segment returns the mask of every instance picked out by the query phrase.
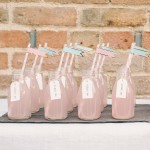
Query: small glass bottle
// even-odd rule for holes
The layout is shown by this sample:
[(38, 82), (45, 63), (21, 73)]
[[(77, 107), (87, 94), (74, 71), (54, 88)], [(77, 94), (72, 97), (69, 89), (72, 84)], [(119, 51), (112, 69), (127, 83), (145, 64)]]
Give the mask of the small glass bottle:
[(135, 98), (136, 94), (135, 90), (133, 86), (133, 82), (134, 83), (131, 77), (131, 75), (129, 69), (123, 68), (121, 68), (118, 73), (115, 85), (114, 84), (112, 95), (112, 116), (117, 119), (129, 119), (133, 117), (134, 117), (135, 103)]
[(25, 81), (30, 91), (31, 99), (31, 109), (32, 113), (35, 113), (39, 111), (40, 107), (39, 100), (40, 102), (40, 91), (36, 78), (35, 74), (35, 70), (32, 71), (32, 73), (30, 68), (26, 68), (28, 69), (25, 69)]
[(102, 84), (102, 80), (99, 76), (99, 71), (97, 70), (95, 70), (94, 74), (94, 78), (97, 84), (99, 94), (99, 98), (101, 106), (101, 112), (105, 111), (104, 110), (104, 89)]
[(107, 105), (107, 82), (106, 78), (101, 70), (99, 72), (99, 79), (101, 83), (103, 88), (102, 87), (103, 91), (103, 104), (105, 108)]
[(12, 78), (12, 82), (9, 89), (8, 96), (8, 118), (11, 119), (27, 119), (31, 117), (31, 99), (29, 90), (23, 78), (23, 74), (22, 76), (20, 72), (15, 71), (13, 74)]
[(68, 112), (72, 112), (73, 110), (73, 91), (72, 86), (67, 75), (67, 71), (66, 68), (61, 68), (60, 77), (61, 80), (64, 87), (66, 91), (67, 99), (68, 103), (67, 110), (68, 108)]
[(82, 82), (79, 89), (77, 97), (78, 103), (78, 116), (80, 119), (87, 120), (91, 120), (98, 119), (101, 115), (101, 105), (100, 94), (98, 85), (98, 81), (95, 78), (93, 74), (91, 76), (89, 71), (84, 71), (82, 78)]
[(76, 100), (78, 89), (77, 83), (73, 75), (73, 70), (69, 65), (67, 68), (67, 76), (71, 84), (73, 90), (72, 93), (73, 91), (72, 95), (73, 93), (72, 98), (73, 107), (76, 107), (77, 105), (77, 100)]
[(49, 82), (45, 89), (44, 94), (44, 99), (45, 103), (44, 108), (44, 115), (46, 119), (50, 119), (54, 120), (59, 119), (63, 119), (67, 118), (68, 114), (67, 106), (68, 106), (67, 98), (65, 88), (64, 88), (59, 75), (58, 72), (53, 72), (51, 71), (49, 75)]
[(44, 97), (43, 93), (44, 95), (45, 85), (46, 87), (46, 82), (43, 76), (43, 73), (41, 71), (37, 71), (36, 74), (36, 78), (39, 88), (39, 107), (42, 108), (44, 107), (44, 98), (42, 97)]

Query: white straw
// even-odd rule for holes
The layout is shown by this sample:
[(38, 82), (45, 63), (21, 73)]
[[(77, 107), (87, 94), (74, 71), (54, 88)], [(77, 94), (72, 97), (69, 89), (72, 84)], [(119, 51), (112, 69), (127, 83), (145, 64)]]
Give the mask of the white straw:
[[(101, 60), (99, 64), (99, 70), (101, 71), (104, 64), (104, 63), (106, 56), (105, 55), (101, 55)], [(102, 42), (102, 46), (105, 46), (104, 42), (103, 44)], [(107, 43), (107, 48), (109, 45), (109, 43)]]
[[(40, 72), (41, 72), (41, 68), (43, 63), (44, 57), (41, 57), (38, 69), (39, 71)], [(45, 49), (47, 47), (47, 43), (45, 43), (44, 45)]]
[(103, 55), (98, 55), (98, 60), (96, 66), (96, 70), (95, 68), (96, 72), (99, 68), (101, 62), (102, 56)]
[[(62, 53), (59, 65), (58, 70), (58, 74), (60, 72), (62, 65), (65, 54), (65, 52), (63, 50)], [(66, 44), (63, 46), (68, 46)]]
[(101, 71), (104, 64), (104, 63), (106, 56), (102, 55), (101, 62), (99, 68), (100, 72)]
[(91, 74), (93, 74), (94, 69), (97, 58), (98, 54), (96, 52), (95, 54), (92, 65), (91, 70)]
[(72, 68), (73, 63), (75, 56), (76, 55), (72, 54), (70, 62), (69, 69)]
[[(25, 57), (21, 71), (21, 75), (25, 74), (24, 73), (25, 67), (27, 62), (28, 56), (30, 54), (26, 53), (25, 56)], [(29, 43), (28, 48), (30, 48), (31, 44), (30, 45)]]
[[(32, 74), (36, 65), (38, 57), (38, 55), (36, 55), (34, 61), (33, 65), (32, 66), (30, 74), (31, 73)], [(41, 46), (40, 44), (39, 47)]]
[[(133, 54), (129, 53), (129, 54), (126, 65), (126, 69), (128, 69), (130, 67), (132, 62)], [(135, 46), (136, 44), (137, 43), (132, 43), (131, 48)]]
[(66, 59), (64, 67), (64, 70), (66, 70), (69, 59), (70, 55), (71, 54), (67, 53)]
[(131, 66), (132, 58), (133, 58), (133, 54), (130, 53), (128, 57), (126, 65), (126, 69), (127, 69)]

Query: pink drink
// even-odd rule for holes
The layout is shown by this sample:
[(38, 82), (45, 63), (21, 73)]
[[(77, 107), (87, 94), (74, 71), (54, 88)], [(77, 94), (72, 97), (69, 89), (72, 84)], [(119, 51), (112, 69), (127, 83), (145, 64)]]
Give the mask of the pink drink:
[(105, 111), (104, 110), (104, 89), (102, 83), (103, 85), (102, 81), (103, 83), (102, 78), (101, 79), (97, 70), (95, 72), (95, 77), (94, 77), (98, 88), (99, 96), (100, 103), (101, 105), (100, 104), (101, 108), (101, 112)]
[(129, 119), (133, 117), (134, 117), (135, 101), (135, 94), (136, 96), (135, 90), (131, 82), (131, 76), (129, 70), (123, 69), (119, 73), (115, 84), (113, 88), (112, 97), (112, 116), (117, 119)]
[(44, 92), (46, 84), (46, 82), (44, 78), (42, 73), (36, 73), (36, 77), (39, 88), (39, 104), (40, 108), (43, 108), (44, 106)]
[(68, 112), (67, 107), (68, 102), (66, 94), (65, 88), (64, 88), (59, 76), (55, 74), (55, 77), (51, 71), (50, 78), (49, 82), (45, 89), (44, 94), (45, 106), (44, 104), (45, 118), (48, 119), (54, 119), (52, 120), (59, 119), (63, 119), (67, 118), (68, 114), (66, 113)]
[(99, 79), (101, 83), (103, 88), (102, 87), (103, 93), (103, 104), (105, 108), (107, 105), (107, 83), (106, 78), (101, 71), (99, 74)]
[(67, 75), (66, 70), (67, 69), (63, 68), (62, 67), (60, 77), (63, 85), (65, 89), (67, 98), (67, 108), (68, 112), (72, 112), (73, 110), (73, 99), (72, 101), (73, 97), (73, 90), (71, 84)]
[(93, 78), (95, 77), (91, 76), (85, 75), (87, 76), (83, 76), (81, 85), (80, 86), (77, 97), (78, 101), (78, 116), (80, 119), (87, 120), (91, 120), (98, 119), (101, 115), (101, 104), (102, 106), (100, 99), (99, 90), (96, 82), (98, 82)]
[(23, 77), (22, 80), (20, 76), (22, 74), (18, 73), (15, 73), (13, 76), (13, 81), (9, 89), (8, 96), (8, 115), (9, 119), (27, 119), (31, 117), (31, 99), (29, 90), (24, 80), (23, 81)]
[(31, 109), (32, 113), (38, 112), (40, 107), (39, 104), (39, 100), (40, 94), (39, 94), (40, 92), (38, 84), (36, 78), (35, 74), (30, 72), (31, 71), (30, 69), (26, 69), (25, 72), (25, 76), (26, 74), (25, 79), (26, 83), (30, 91), (31, 99)]
[(73, 73), (72, 69), (68, 67), (68, 69), (67, 67), (68, 71), (67, 76), (71, 84), (73, 90), (72, 93), (73, 91), (72, 96), (72, 101), (73, 107), (76, 107), (77, 105), (77, 100), (76, 100), (78, 89), (77, 83), (73, 75)]

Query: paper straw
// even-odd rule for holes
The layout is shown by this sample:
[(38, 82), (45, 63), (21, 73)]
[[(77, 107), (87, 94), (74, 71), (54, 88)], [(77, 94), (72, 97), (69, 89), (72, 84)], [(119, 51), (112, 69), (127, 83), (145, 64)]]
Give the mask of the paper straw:
[(104, 63), (106, 56), (102, 55), (101, 62), (99, 68), (100, 72), (101, 71), (104, 64)]
[(92, 65), (91, 70), (91, 76), (93, 74), (95, 65), (97, 58), (98, 54), (96, 52), (95, 54)]
[[(130, 67), (132, 62), (133, 54), (129, 53), (129, 55), (127, 61), (125, 69), (126, 67), (126, 72), (128, 68), (129, 70), (129, 66)], [(135, 46), (137, 44), (133, 43), (132, 42), (131, 48)]]
[(66, 70), (68, 62), (70, 55), (71, 54), (67, 53), (66, 59), (64, 67), (64, 70)]
[[(65, 54), (65, 52), (63, 50), (61, 57), (58, 69), (58, 74), (60, 72), (62, 65)], [(63, 46), (68, 46), (66, 44)]]
[(96, 64), (95, 71), (98, 71), (101, 61), (102, 57), (102, 55), (98, 55), (98, 59), (96, 60), (98, 60)]
[[(101, 71), (104, 64), (104, 63), (106, 56), (105, 55), (101, 55), (101, 60), (99, 64), (99, 70)], [(102, 46), (105, 46), (104, 42), (103, 44), (102, 42)], [(107, 43), (107, 47), (109, 47), (109, 43)]]
[[(25, 68), (27, 61), (29, 53), (27, 53), (26, 52), (25, 57), (21, 71), (21, 75), (25, 74), (24, 73)], [(28, 48), (30, 48), (31, 44), (30, 45), (29, 43)]]
[[(66, 59), (64, 67), (64, 70), (68, 69), (67, 68), (68, 63), (70, 55), (72, 54), (68, 53), (67, 54)], [(72, 45), (72, 43), (70, 43), (70, 48)]]
[(126, 65), (126, 69), (127, 69), (131, 66), (132, 58), (133, 58), (133, 54), (130, 53), (128, 57)]
[[(38, 71), (41, 72), (42, 62), (43, 64), (44, 57), (41, 57), (40, 62), (38, 67)], [(44, 45), (45, 49), (47, 47), (47, 43), (45, 43)]]
[[(36, 55), (34, 61), (33, 66), (32, 64), (31, 72), (29, 73), (33, 74), (34, 73), (34, 69), (36, 65), (38, 57), (38, 55)], [(41, 46), (40, 44), (39, 47)]]
[(70, 62), (70, 65), (68, 66), (72, 67), (73, 62), (74, 58), (74, 54), (72, 54)]

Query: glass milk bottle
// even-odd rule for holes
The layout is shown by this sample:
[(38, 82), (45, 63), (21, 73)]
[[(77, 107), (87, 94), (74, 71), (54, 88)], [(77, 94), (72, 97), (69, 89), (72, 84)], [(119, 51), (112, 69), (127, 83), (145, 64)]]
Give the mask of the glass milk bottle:
[(66, 68), (61, 68), (61, 70), (60, 77), (63, 85), (66, 91), (67, 101), (68, 102), (67, 106), (68, 112), (72, 112), (73, 110), (73, 99), (72, 101), (73, 97), (73, 90), (71, 84), (67, 75), (67, 73)]
[(101, 105), (100, 104), (101, 108), (101, 112), (105, 111), (104, 110), (104, 89), (102, 80), (99, 76), (99, 71), (97, 70), (96, 69), (94, 73), (95, 77), (94, 77), (98, 88), (99, 96), (100, 103)]
[(76, 107), (77, 105), (77, 100), (76, 100), (78, 89), (77, 83), (73, 75), (73, 69), (72, 68), (68, 66), (67, 69), (67, 76), (71, 84), (73, 90), (72, 93), (72, 99), (73, 107)]
[(46, 82), (41, 71), (40, 73), (39, 70), (36, 74), (36, 78), (39, 88), (39, 107), (42, 108), (44, 107), (44, 98), (42, 97), (44, 97), (43, 93), (44, 95), (45, 85), (46, 87)]
[(79, 89), (77, 97), (78, 105), (78, 116), (80, 119), (87, 120), (91, 120), (98, 119), (101, 115), (101, 102), (99, 98), (100, 97), (99, 92), (99, 90), (97, 84), (97, 80), (95, 80), (94, 75), (89, 75), (90, 73), (86, 71), (83, 76), (82, 78), (82, 82)]
[(45, 103), (44, 108), (44, 114), (46, 119), (51, 119), (53, 120), (58, 119), (63, 119), (67, 118), (68, 114), (67, 106), (68, 102), (67, 100), (66, 91), (64, 87), (63, 86), (62, 82), (58, 73), (56, 72), (50, 72), (50, 75), (49, 82), (45, 89), (44, 94), (44, 99)]
[(31, 117), (31, 99), (29, 90), (26, 84), (23, 79), (23, 76), (21, 76), (20, 72), (15, 72), (13, 73), (12, 82), (9, 89), (8, 96), (8, 115), (9, 119), (27, 119)]
[(103, 93), (103, 104), (105, 108), (107, 105), (107, 82), (106, 78), (101, 70), (100, 72), (99, 70), (99, 80), (101, 81), (102, 85), (103, 89), (102, 87)]
[(123, 70), (122, 67), (117, 76), (116, 82), (113, 88), (112, 97), (112, 116), (117, 119), (129, 119), (133, 117), (134, 117), (135, 101), (135, 94), (136, 96), (135, 89), (133, 87), (131, 80), (132, 80), (131, 75), (129, 69), (124, 68)]
[(31, 109), (32, 113), (38, 112), (40, 107), (39, 103), (40, 91), (36, 78), (35, 74), (35, 70), (34, 69), (32, 73), (31, 70), (32, 69), (25, 69), (25, 81), (30, 91), (31, 99)]

